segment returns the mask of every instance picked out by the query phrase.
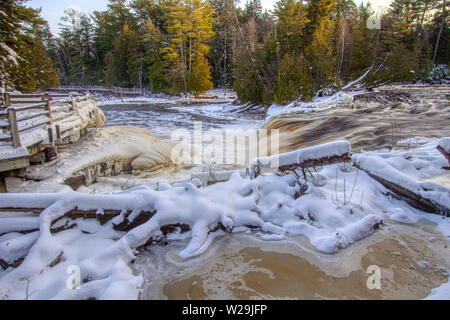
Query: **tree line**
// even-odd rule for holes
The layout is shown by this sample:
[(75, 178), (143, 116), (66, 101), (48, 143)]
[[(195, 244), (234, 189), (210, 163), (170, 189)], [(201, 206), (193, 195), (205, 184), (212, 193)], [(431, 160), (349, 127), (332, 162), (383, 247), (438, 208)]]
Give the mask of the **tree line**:
[[(265, 104), (285, 104), (295, 99), (309, 99), (318, 93), (335, 92), (351, 81), (363, 76), (365, 84), (371, 86), (394, 82), (429, 81), (436, 71), (435, 65), (448, 64), (450, 51), (448, 19), (448, 0), (394, 0), (386, 12), (377, 17), (369, 2), (358, 6), (351, 0), (279, 0), (272, 11), (263, 10), (259, 0), (249, 0), (242, 6), (231, 0), (109, 0), (106, 11), (96, 11), (89, 15), (69, 8), (61, 19), (59, 35), (52, 36), (45, 22), (39, 16), (39, 11), (25, 7), (24, 1), (5, 0), (14, 13), (1, 10), (15, 26), (9, 26), (8, 21), (1, 21), (0, 53), (6, 62), (0, 75), (18, 88), (27, 91), (42, 89), (46, 86), (54, 86), (57, 81), (63, 84), (138, 87), (170, 94), (198, 94), (215, 87), (226, 87), (234, 89), (242, 103)], [(12, 34), (19, 33), (20, 37), (5, 39), (4, 27)], [(8, 59), (8, 48), (17, 53), (17, 59)]]

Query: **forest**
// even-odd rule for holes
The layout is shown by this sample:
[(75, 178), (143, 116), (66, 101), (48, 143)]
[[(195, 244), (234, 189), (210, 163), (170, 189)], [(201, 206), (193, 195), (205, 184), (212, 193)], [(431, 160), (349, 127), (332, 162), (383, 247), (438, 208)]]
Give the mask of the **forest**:
[(308, 100), (318, 94), (337, 91), (350, 82), (362, 77), (367, 87), (396, 82), (429, 82), (438, 77), (450, 60), (450, 46), (448, 20), (448, 0), (394, 0), (386, 11), (377, 16), (369, 2), (358, 6), (351, 0), (279, 0), (272, 11), (263, 10), (260, 0), (248, 0), (243, 5), (233, 0), (110, 0), (105, 11), (88, 14), (67, 8), (61, 19), (59, 33), (52, 36), (47, 22), (40, 15), (40, 11), (28, 7), (26, 1), (3, 0), (0, 9), (0, 77), (3, 89), (11, 88), (25, 92), (33, 92), (60, 85), (95, 85), (145, 88), (154, 93), (160, 92), (175, 95), (199, 94), (213, 88), (230, 88), (235, 91), (241, 103), (268, 105), (275, 103), (282, 105), (297, 99)]

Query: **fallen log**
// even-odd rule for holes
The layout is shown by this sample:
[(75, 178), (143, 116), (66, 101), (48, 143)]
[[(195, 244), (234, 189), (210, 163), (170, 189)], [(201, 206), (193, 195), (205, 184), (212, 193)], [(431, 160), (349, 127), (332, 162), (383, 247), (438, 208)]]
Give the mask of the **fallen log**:
[(357, 79), (349, 83), (343, 87), (342, 86), (341, 91), (345, 91), (350, 90), (350, 89), (358, 84), (367, 77), (372, 70), (373, 67), (369, 67), (362, 76), (361, 76)]
[(373, 179), (377, 181), (387, 188), (403, 198), (409, 199), (408, 203), (414, 207), (420, 210), (431, 213), (435, 213), (439, 210), (434, 203), (400, 186), (399, 186), (394, 183), (372, 174), (362, 169), (355, 165), (359, 169), (364, 171)]
[[(68, 212), (63, 216), (56, 220), (51, 224), (54, 224), (64, 218), (76, 219), (79, 218), (87, 218), (96, 219), (102, 225), (117, 216), (123, 213), (123, 210), (109, 210), (111, 209), (103, 210), (83, 210), (76, 207)], [(126, 231), (130, 230), (136, 226), (140, 224), (144, 223), (150, 219), (157, 211), (141, 211), (133, 221), (130, 221), (126, 218), (131, 214), (132, 210), (126, 210), (124, 214), (124, 221), (118, 225), (114, 225), (114, 229), (121, 231)], [(40, 208), (19, 208), (0, 208), (0, 212), (32, 213), (38, 215), (42, 213), (46, 209)], [(24, 232), (31, 232), (39, 230), (37, 229), (33, 230), (28, 230)], [(52, 228), (53, 233), (58, 231)]]
[(445, 138), (441, 138), (438, 143), (437, 149), (448, 161), (450, 166), (450, 138), (448, 137)]
[(369, 169), (355, 162), (354, 161), (354, 166), (359, 169), (365, 172), (373, 179), (379, 182), (385, 187), (390, 190), (395, 194), (406, 200), (412, 206), (418, 209), (426, 212), (431, 213), (442, 215), (450, 217), (450, 208), (443, 203), (439, 203), (420, 194), (404, 186), (399, 185), (399, 184), (389, 180), (385, 177), (381, 177)]
[(334, 164), (339, 163), (347, 162), (351, 161), (350, 156), (349, 154), (345, 154), (341, 156), (339, 156), (325, 157), (316, 159), (308, 160), (301, 163), (281, 166), (279, 168), (280, 171), (288, 171), (298, 169), (304, 169), (313, 167), (317, 167)]
[(444, 158), (445, 156), (449, 162), (450, 165), (450, 153), (446, 152), (444, 149), (439, 146), (437, 148), (442, 155), (443, 153)]
[(281, 154), (265, 157), (256, 158), (252, 160), (252, 171), (256, 176), (260, 174), (261, 168), (267, 168), (278, 169), (279, 172), (294, 171), (298, 169), (302, 169), (304, 177), (306, 178), (305, 170), (308, 168), (322, 166), (351, 161), (351, 147), (349, 141), (338, 141), (301, 149)]

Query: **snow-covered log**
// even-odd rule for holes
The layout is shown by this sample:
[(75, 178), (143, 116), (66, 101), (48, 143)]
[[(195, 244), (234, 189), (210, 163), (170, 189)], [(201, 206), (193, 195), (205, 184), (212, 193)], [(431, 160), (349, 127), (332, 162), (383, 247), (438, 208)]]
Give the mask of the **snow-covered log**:
[[(258, 229), (274, 237), (282, 237), (287, 231), (276, 212), (282, 209), (284, 221), (289, 225), (298, 223), (298, 210), (294, 209), (295, 194), (301, 189), (293, 175), (281, 176), (276, 175), (262, 176), (255, 179), (243, 178), (239, 172), (234, 172), (228, 181), (212, 185), (204, 189), (195, 187), (191, 182), (182, 187), (173, 187), (168, 184), (160, 184), (157, 190), (142, 186), (125, 191), (97, 195), (76, 193), (42, 194), (0, 194), (0, 207), (7, 211), (34, 210), (45, 208), (39, 216), (40, 228), (49, 231), (54, 222), (64, 217), (104, 217), (105, 221), (110, 219), (114, 228), (118, 230), (130, 230), (125, 237), (131, 247), (138, 248), (159, 240), (168, 232), (179, 230), (178, 226), (185, 226), (181, 229), (191, 231), (191, 240), (187, 247), (179, 254), (183, 257), (193, 256), (203, 251), (209, 240), (209, 234), (218, 230), (232, 232), (244, 229)], [(325, 246), (319, 244), (319, 249), (326, 252), (334, 252), (339, 246), (332, 241), (339, 241), (330, 230), (330, 242)], [(272, 198), (276, 198), (283, 206), (273, 202)]]
[(449, 162), (450, 165), (450, 137), (444, 137), (444, 138), (439, 139), (437, 148), (444, 156)]
[(356, 85), (364, 80), (372, 70), (372, 67), (370, 67), (361, 77), (349, 83), (343, 87), (342, 87), (341, 91), (345, 91), (350, 89)]
[(416, 206), (425, 211), (450, 216), (450, 189), (433, 182), (423, 182), (416, 180), (390, 165), (388, 160), (384, 159), (383, 156), (359, 154), (353, 156), (352, 159), (356, 166), (367, 173), (371, 177), (379, 182), (387, 188), (393, 191), (397, 194), (412, 200), (411, 204)]
[(351, 147), (349, 141), (338, 141), (301, 149), (286, 153), (265, 157), (260, 157), (253, 160), (252, 164), (262, 168), (279, 168), (279, 170), (287, 170), (299, 168), (305, 168), (317, 166), (321, 166), (335, 163), (349, 161), (351, 153)]

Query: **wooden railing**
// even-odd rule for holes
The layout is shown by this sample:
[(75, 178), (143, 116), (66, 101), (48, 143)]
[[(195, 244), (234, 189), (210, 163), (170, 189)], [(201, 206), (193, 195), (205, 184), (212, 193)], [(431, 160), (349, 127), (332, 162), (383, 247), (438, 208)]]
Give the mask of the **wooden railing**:
[[(64, 132), (71, 130), (71, 128), (61, 128), (59, 124), (53, 125), (54, 121), (64, 119), (73, 115), (73, 103), (89, 99), (90, 99), (90, 95), (77, 98), (53, 100), (47, 100), (44, 102), (26, 105), (16, 106), (9, 106), (6, 110), (0, 111), (0, 142), (9, 142), (16, 148), (22, 145), (20, 134), (42, 126), (46, 126), (48, 133), (49, 141), (52, 145), (54, 142), (54, 132), (59, 142), (62, 140)], [(70, 104), (69, 108), (60, 107), (58, 111), (63, 111), (57, 113), (52, 110), (56, 104), (61, 105), (66, 104)], [(43, 118), (40, 120), (34, 120), (32, 119)], [(19, 125), (26, 122), (25, 125)]]
[(147, 94), (148, 92), (147, 90), (139, 88), (124, 88), (118, 87), (106, 88), (99, 86), (61, 86), (61, 87), (49, 89), (49, 91), (56, 92), (70, 93), (73, 92), (86, 93), (88, 92), (92, 94), (107, 95), (113, 95), (118, 97), (133, 96), (141, 96)]
[(24, 104), (33, 104), (39, 102), (44, 102), (48, 100), (53, 100), (58, 99), (69, 98), (75, 96), (81, 96), (81, 94), (72, 94), (74, 95), (66, 94), (60, 94), (56, 93), (48, 94), (50, 93), (34, 94), (28, 94), (8, 93), (9, 92), (0, 94), (1, 101), (1, 105), (5, 108), (13, 105)]

